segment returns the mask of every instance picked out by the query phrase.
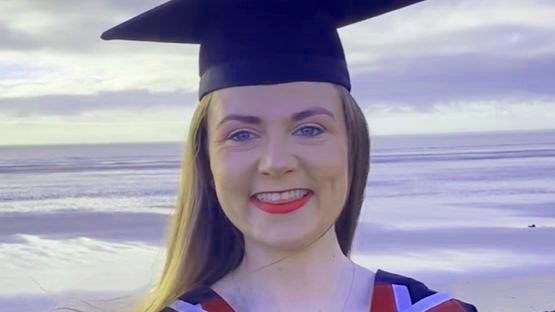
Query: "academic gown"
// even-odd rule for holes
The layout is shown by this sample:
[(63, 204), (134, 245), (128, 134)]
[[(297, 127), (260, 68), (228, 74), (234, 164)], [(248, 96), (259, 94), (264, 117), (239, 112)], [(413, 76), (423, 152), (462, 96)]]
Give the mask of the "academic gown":
[[(411, 278), (378, 269), (375, 275), (371, 309), (369, 312), (478, 312), (475, 306), (453, 298), (450, 294), (429, 289), (424, 283)], [(178, 300), (163, 309), (159, 312), (242, 312), (240, 311), (234, 311), (230, 305), (219, 295), (209, 287), (203, 286), (191, 290), (180, 296)]]

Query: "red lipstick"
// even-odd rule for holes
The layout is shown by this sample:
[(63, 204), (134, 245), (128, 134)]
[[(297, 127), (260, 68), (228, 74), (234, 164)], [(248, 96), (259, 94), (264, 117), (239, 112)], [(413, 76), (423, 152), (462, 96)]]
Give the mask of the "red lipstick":
[(304, 206), (307, 201), (309, 200), (312, 195), (312, 192), (308, 192), (307, 194), (300, 198), (296, 200), (291, 201), (284, 203), (275, 204), (266, 202), (259, 201), (254, 195), (250, 200), (255, 206), (264, 211), (269, 213), (276, 214), (283, 214), (291, 212), (296, 210)]

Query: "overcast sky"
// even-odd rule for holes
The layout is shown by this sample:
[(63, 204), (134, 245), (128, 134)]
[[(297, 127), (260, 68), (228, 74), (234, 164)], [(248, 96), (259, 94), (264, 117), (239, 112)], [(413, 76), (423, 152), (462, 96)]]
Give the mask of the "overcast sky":
[[(555, 129), (555, 0), (428, 0), (411, 7), (339, 29), (352, 81), (352, 93), (365, 112), (372, 134), (440, 133), (461, 132)], [(112, 142), (181, 141), (185, 138), (192, 112), (197, 103), (199, 46), (125, 41), (103, 41), (99, 37), (104, 30), (164, 2), (156, 0), (1, 0), (0, 5), (0, 145)]]

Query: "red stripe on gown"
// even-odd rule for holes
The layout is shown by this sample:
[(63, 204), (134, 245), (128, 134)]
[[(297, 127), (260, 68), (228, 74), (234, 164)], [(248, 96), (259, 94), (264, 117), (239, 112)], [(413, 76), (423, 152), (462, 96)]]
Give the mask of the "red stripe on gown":
[(201, 303), (201, 307), (206, 310), (212, 312), (235, 312), (224, 300), (219, 297), (215, 297)]
[(467, 311), (457, 300), (453, 299), (451, 299), (433, 308), (426, 311), (427, 312), (465, 312)]
[(383, 284), (377, 283), (374, 287), (372, 298), (371, 312), (398, 312), (396, 306), (393, 290), (391, 284)]

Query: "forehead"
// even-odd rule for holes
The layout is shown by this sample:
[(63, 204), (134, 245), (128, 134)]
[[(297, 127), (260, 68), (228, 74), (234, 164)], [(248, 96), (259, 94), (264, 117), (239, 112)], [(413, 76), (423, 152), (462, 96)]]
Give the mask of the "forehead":
[(222, 89), (215, 91), (212, 103), (209, 108), (209, 123), (213, 123), (217, 122), (229, 114), (267, 115), (269, 117), (285, 115), (289, 115), (306, 107), (324, 107), (331, 111), (337, 116), (341, 113), (341, 102), (335, 86), (330, 83), (320, 82), (298, 82), (267, 85), (242, 86)]

